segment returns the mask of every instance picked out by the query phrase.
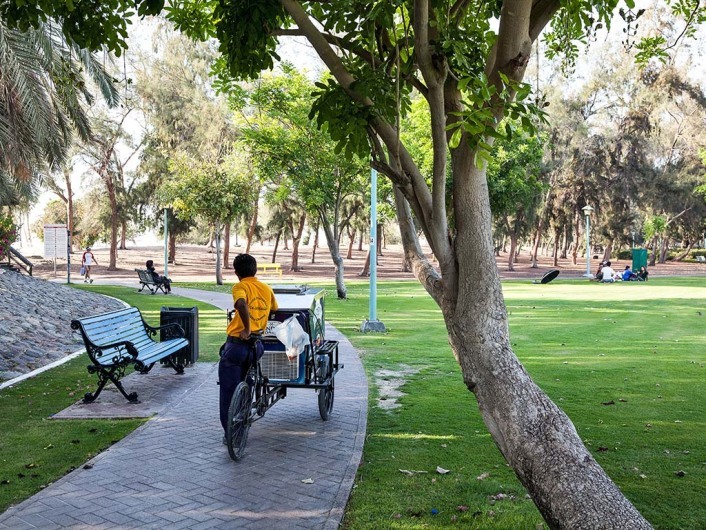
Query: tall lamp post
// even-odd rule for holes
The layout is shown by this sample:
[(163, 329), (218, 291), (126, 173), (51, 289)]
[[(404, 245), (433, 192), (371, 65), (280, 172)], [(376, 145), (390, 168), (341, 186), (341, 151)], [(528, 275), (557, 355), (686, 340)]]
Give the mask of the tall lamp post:
[(386, 332), (385, 324), (377, 319), (377, 293), (376, 280), (377, 258), (376, 254), (377, 248), (377, 170), (371, 169), (371, 185), (370, 234), (370, 248), (369, 252), (370, 258), (370, 288), (369, 311), (369, 319), (364, 320), (361, 326), (361, 332)]
[(590, 246), (590, 215), (593, 209), (590, 205), (587, 205), (582, 208), (582, 210), (585, 216), (586, 227), (585, 231), (586, 235), (586, 271), (583, 277), (593, 278), (590, 268), (591, 251)]

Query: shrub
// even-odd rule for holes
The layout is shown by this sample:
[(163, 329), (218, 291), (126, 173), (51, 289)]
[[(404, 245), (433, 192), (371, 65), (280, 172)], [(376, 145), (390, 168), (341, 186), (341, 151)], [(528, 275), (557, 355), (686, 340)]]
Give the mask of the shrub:
[(11, 216), (7, 215), (7, 216), (0, 214), (0, 257), (6, 257), (9, 248), (13, 242), (17, 240), (19, 233), (18, 228), (15, 224)]

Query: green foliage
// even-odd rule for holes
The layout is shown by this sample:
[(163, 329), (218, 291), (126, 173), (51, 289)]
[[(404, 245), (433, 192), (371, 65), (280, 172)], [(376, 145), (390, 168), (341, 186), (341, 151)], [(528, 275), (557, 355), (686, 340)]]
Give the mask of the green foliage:
[(127, 26), (130, 22), (130, 18), (136, 14), (142, 17), (159, 13), (164, 8), (164, 0), (112, 0), (108, 2), (101, 0), (72, 0), (64, 1), (42, 0), (5, 0), (0, 3), (0, 19), (6, 20), (9, 26), (25, 31), (31, 27), (36, 28), (42, 23), (52, 19), (60, 24), (65, 38), (70, 42), (76, 43), (79, 47), (95, 51), (105, 46), (119, 56), (122, 50), (126, 48)]
[(647, 241), (660, 236), (664, 235), (667, 227), (667, 223), (665, 217), (658, 215), (653, 217), (646, 219), (643, 225), (643, 235)]
[(162, 185), (161, 192), (165, 202), (170, 203), (178, 217), (186, 220), (200, 218), (212, 223), (226, 221), (232, 219), (252, 202), (254, 198), (249, 176), (243, 173), (236, 157), (230, 157), (220, 164), (196, 160), (182, 153), (177, 153), (168, 165), (173, 176)]
[(214, 11), (217, 35), (220, 43), (220, 50), (227, 59), (230, 73), (234, 77), (242, 79), (252, 79), (258, 77), (261, 71), (274, 68), (274, 60), (279, 60), (276, 50), (278, 40), (273, 34), (275, 30), (288, 27), (288, 20), (284, 9), (280, 0), (250, 0), (246, 1), (219, 2)]
[(19, 236), (19, 230), (17, 226), (10, 215), (5, 215), (0, 212), (0, 258), (6, 255), (11, 244), (16, 241)]
[(540, 178), (540, 166), (543, 155), (543, 143), (538, 137), (525, 132), (519, 131), (507, 138), (502, 138), (495, 142), (488, 167), (487, 175), (491, 207), (494, 217), (518, 216), (521, 211), (528, 215), (537, 204), (547, 185)]
[[(465, 107), (463, 111), (449, 113), (459, 118), (447, 125), (447, 130), (453, 131), (448, 143), (450, 149), (456, 149), (464, 137), (473, 149), (477, 149), (475, 162), (479, 166), (492, 160), (492, 146), (485, 140), (489, 138), (500, 139), (504, 138), (511, 139), (518, 126), (529, 135), (537, 134), (539, 123), (546, 123), (546, 114), (539, 105), (528, 100), (531, 90), (528, 84), (514, 81), (500, 71), (499, 75), (502, 82), (502, 89), (498, 91), (497, 86), (491, 83), (483, 72), (477, 77), (466, 77), (459, 81), (458, 88), (464, 96)], [(496, 116), (503, 112), (507, 118), (503, 128), (496, 125)]]

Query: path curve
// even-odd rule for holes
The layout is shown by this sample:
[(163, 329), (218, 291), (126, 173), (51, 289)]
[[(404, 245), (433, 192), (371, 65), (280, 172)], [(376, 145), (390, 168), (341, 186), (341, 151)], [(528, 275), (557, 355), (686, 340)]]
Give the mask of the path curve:
[[(323, 422), (319, 417), (316, 394), (310, 389), (289, 389), (287, 398), (279, 402), (251, 428), (245, 456), (241, 462), (233, 463), (221, 441), (222, 434), (218, 418), (217, 366), (212, 365), (202, 383), (165, 411), (90, 461), (92, 468), (75, 470), (27, 500), (0, 515), (0, 529), (63, 528), (78, 529), (109, 528), (270, 529), (300, 528), (333, 530), (340, 525), (361, 457), (366, 431), (368, 386), (360, 358), (348, 340), (333, 327), (327, 326), (326, 337), (339, 341), (340, 360), (346, 367), (337, 374), (334, 411), (329, 421)], [(210, 303), (225, 310), (233, 305), (231, 295), (174, 287), (175, 294)]]

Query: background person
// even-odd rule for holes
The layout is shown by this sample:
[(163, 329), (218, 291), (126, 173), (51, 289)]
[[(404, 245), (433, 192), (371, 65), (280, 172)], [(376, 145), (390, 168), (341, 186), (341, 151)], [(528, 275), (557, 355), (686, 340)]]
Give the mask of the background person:
[(647, 281), (648, 279), (648, 274), (649, 274), (646, 268), (647, 267), (642, 266), (638, 272), (637, 277), (639, 281)]
[(251, 334), (255, 338), (265, 330), (270, 314), (278, 308), (273, 290), (255, 277), (257, 270), (257, 263), (254, 257), (248, 254), (238, 254), (233, 261), (233, 267), (239, 280), (232, 288), (235, 312), (227, 328), (227, 338), (222, 350), (219, 366), (220, 400), (220, 420), (225, 433), (227, 430), (227, 419), (230, 402), (238, 384), (243, 381), (251, 364), (263, 355), (264, 349), (260, 340), (251, 340)]
[(82, 260), (81, 264), (85, 271), (84, 276), (84, 283), (91, 283), (94, 281), (91, 277), (91, 269), (93, 265), (98, 265), (94, 255), (91, 250), (91, 247), (87, 247), (85, 252), (83, 253)]
[(159, 275), (155, 269), (153, 262), (153, 260), (146, 260), (146, 269), (150, 274), (154, 282), (158, 285), (163, 285), (166, 290), (167, 294), (171, 293), (171, 280), (165, 276)]
[(612, 269), (610, 261), (607, 261), (601, 271), (603, 275), (601, 282), (606, 283), (614, 283), (615, 279), (616, 272)]
[(626, 265), (624, 270), (622, 274), (622, 280), (625, 281), (630, 281), (637, 280), (637, 275), (632, 271), (630, 266)]

